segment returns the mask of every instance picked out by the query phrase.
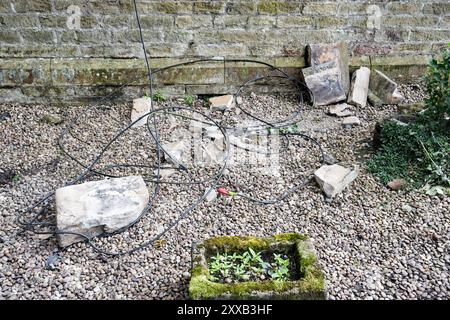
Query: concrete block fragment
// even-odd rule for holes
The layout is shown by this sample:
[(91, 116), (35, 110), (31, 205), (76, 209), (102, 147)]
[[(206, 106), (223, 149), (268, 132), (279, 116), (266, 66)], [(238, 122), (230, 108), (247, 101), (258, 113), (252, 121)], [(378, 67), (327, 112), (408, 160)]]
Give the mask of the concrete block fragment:
[(358, 117), (354, 116), (344, 117), (342, 124), (347, 127), (348, 126), (360, 125), (360, 121)]
[[(135, 99), (133, 101), (133, 105), (131, 113), (131, 122), (133, 122), (137, 120), (141, 117), (150, 112), (151, 108), (151, 98), (145, 97), (141, 98)], [(132, 127), (134, 128), (139, 127), (146, 125), (148, 117), (149, 116), (146, 116), (141, 119), (135, 123), (134, 123)]]
[(181, 140), (179, 141), (172, 142), (170, 143), (162, 144), (161, 147), (165, 152), (164, 157), (166, 160), (172, 162), (176, 164), (180, 164), (183, 160), (184, 156), (188, 154), (187, 153), (188, 149), (190, 149), (190, 145), (185, 140)]
[(379, 97), (383, 104), (397, 104), (403, 101), (404, 97), (398, 92), (397, 84), (383, 73), (378, 70), (372, 70), (370, 77), (370, 81), (369, 85), (370, 91), (378, 97)]
[(213, 111), (223, 111), (230, 110), (234, 105), (235, 104), (233, 95), (225, 95), (221, 96), (215, 97), (209, 99), (210, 103), (211, 103), (210, 110)]
[(343, 86), (341, 77), (340, 70), (336, 65), (336, 61), (332, 61), (316, 66), (302, 69), (304, 80), (309, 89), (312, 91), (317, 106), (327, 105), (345, 100), (346, 96), (345, 90)]
[[(146, 206), (149, 200), (149, 193), (142, 176), (128, 176), (128, 177), (108, 179), (88, 182), (77, 185), (68, 186), (57, 189), (55, 194), (57, 226), (58, 230), (78, 233), (90, 238), (97, 236), (105, 232), (114, 232), (126, 226), (138, 218)], [(64, 247), (79, 241), (86, 240), (82, 236), (71, 234), (59, 234), (58, 237), (60, 246)]]
[(325, 165), (320, 168), (314, 172), (315, 179), (325, 194), (329, 198), (333, 198), (348, 186), (358, 175), (357, 168), (351, 169), (346, 168), (337, 164), (331, 165)]
[(328, 113), (331, 115), (333, 115), (339, 117), (347, 117), (353, 115), (353, 112), (350, 110), (349, 109), (350, 106), (348, 104), (344, 103), (340, 104), (330, 106)]
[(365, 107), (367, 103), (367, 99), (369, 87), (370, 75), (370, 69), (366, 67), (361, 67), (354, 72), (352, 77), (351, 86), (347, 102), (350, 104), (360, 107)]
[(332, 61), (335, 61), (339, 69), (343, 88), (346, 94), (348, 94), (350, 86), (349, 58), (348, 51), (348, 45), (344, 42), (338, 42), (340, 43), (318, 44), (312, 44), (307, 46), (306, 51), (307, 61), (307, 65), (313, 67)]

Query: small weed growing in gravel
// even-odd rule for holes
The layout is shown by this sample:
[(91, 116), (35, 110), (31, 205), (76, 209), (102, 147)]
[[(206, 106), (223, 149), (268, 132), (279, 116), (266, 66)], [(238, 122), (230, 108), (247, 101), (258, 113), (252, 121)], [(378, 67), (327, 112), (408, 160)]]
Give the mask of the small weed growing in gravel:
[(185, 97), (184, 101), (188, 106), (192, 107), (193, 104), (195, 100), (195, 97), (191, 95), (189, 95)]
[(397, 122), (389, 121), (383, 125), (380, 135), (381, 145), (379, 152), (368, 162), (368, 170), (379, 176), (384, 183), (396, 178), (404, 178), (413, 187), (418, 188), (424, 186), (429, 191), (434, 187), (439, 186), (437, 193), (443, 193), (442, 189), (450, 190), (450, 161), (449, 157), (450, 143), (450, 136), (448, 132), (450, 105), (450, 92), (448, 84), (450, 69), (450, 55), (448, 49), (443, 52), (442, 59), (431, 61), (425, 80), (430, 98), (426, 101), (427, 109), (424, 113), (418, 114), (415, 122), (405, 125), (398, 124)]
[(209, 108), (211, 104), (209, 98), (210, 97), (204, 96), (202, 97), (200, 97), (202, 102), (203, 107)]
[(155, 248), (160, 249), (161, 249), (166, 246), (167, 242), (166, 240), (162, 239), (160, 240), (156, 240), (155, 243)]
[[(298, 133), (300, 130), (298, 123), (296, 123), (292, 124), (292, 125), (285, 128), (280, 128), (279, 131), (280, 135), (281, 134)], [(269, 128), (268, 129), (269, 133), (271, 133), (273, 129)]]
[(19, 173), (17, 171), (13, 170), (8, 170), (10, 169), (2, 170), (0, 167), (0, 186), (5, 185), (12, 183), (10, 182), (15, 183), (19, 181), (21, 177)]
[(166, 98), (159, 90), (157, 91), (153, 94), (153, 100), (157, 102), (162, 102), (166, 101)]
[(16, 174), (12, 179), (12, 182), (15, 183), (19, 182), (21, 178), (20, 174)]
[(290, 263), (289, 258), (280, 254), (273, 253), (266, 258), (268, 259), (263, 259), (262, 252), (255, 252), (251, 247), (248, 250), (240, 254), (236, 253), (231, 254), (227, 253), (217, 253), (216, 256), (211, 257), (209, 264), (210, 278), (211, 281), (220, 282), (238, 282), (252, 280), (263, 280), (267, 278), (282, 281), (288, 280), (291, 276), (290, 269)]

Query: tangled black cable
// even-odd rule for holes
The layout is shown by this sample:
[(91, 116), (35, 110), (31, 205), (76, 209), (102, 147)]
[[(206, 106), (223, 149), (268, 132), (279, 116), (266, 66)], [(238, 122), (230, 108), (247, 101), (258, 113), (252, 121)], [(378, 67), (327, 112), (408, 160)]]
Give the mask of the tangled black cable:
[[(110, 147), (115, 142), (135, 124), (145, 118), (147, 129), (156, 147), (156, 163), (150, 166), (140, 165), (141, 168), (156, 170), (155, 178), (144, 180), (155, 187), (147, 205), (137, 218), (119, 230), (109, 233), (104, 233), (99, 237), (108, 237), (123, 232), (139, 222), (144, 215), (151, 212), (153, 208), (162, 184), (169, 183), (180, 184), (207, 184), (208, 188), (204, 195), (198, 198), (182, 212), (179, 216), (160, 232), (151, 238), (128, 250), (115, 252), (106, 251), (95, 245), (90, 237), (84, 234), (66, 230), (58, 230), (56, 224), (44, 219), (49, 212), (49, 201), (54, 198), (55, 192), (50, 193), (25, 210), (24, 215), (32, 214), (32, 218), (24, 221), (21, 216), (17, 216), (16, 221), (23, 228), (21, 232), (30, 231), (36, 234), (61, 235), (73, 235), (81, 238), (97, 252), (103, 256), (120, 256), (131, 253), (149, 246), (161, 238), (194, 210), (211, 192), (215, 192), (227, 167), (229, 155), (230, 143), (227, 130), (233, 130), (237, 128), (223, 126), (211, 117), (195, 109), (180, 106), (155, 109), (151, 98), (151, 110), (122, 129), (111, 139), (105, 145), (90, 163), (84, 163), (68, 151), (63, 141), (65, 136), (69, 135), (81, 142), (87, 143), (75, 136), (72, 131), (75, 124), (89, 109), (78, 115), (67, 127), (63, 129), (58, 139), (58, 145), (65, 155), (84, 169), (74, 180), (67, 182), (66, 186), (77, 184), (95, 175), (113, 178), (118, 176), (107, 172), (111, 170), (124, 167), (133, 167), (137, 165), (121, 164), (108, 165), (103, 168), (96, 168), (105, 153)], [(172, 157), (162, 145), (156, 119), (159, 114), (175, 116), (201, 122), (217, 128), (223, 136), (225, 144), (225, 151), (220, 170), (212, 177), (198, 181), (180, 182), (160, 181), (160, 171), (165, 168), (161, 163), (161, 156), (171, 159), (176, 166), (176, 170), (189, 174), (189, 169), (184, 165)], [(150, 97), (153, 97), (153, 80), (154, 75), (167, 70), (188, 65), (207, 62), (249, 62), (263, 65), (278, 73), (278, 75), (259, 76), (249, 80), (239, 87), (234, 94), (235, 98), (242, 94), (245, 87), (251, 84), (269, 79), (282, 79), (287, 80), (295, 86), (300, 96), (300, 106), (304, 101), (303, 93), (307, 92), (310, 104), (314, 104), (314, 98), (311, 92), (304, 83), (290, 76), (282, 70), (270, 64), (256, 60), (244, 59), (205, 58), (179, 63), (161, 68), (152, 69), (147, 53), (140, 23), (140, 19), (135, 0), (133, 0), (136, 18), (148, 74)], [(236, 108), (262, 125), (254, 127), (247, 127), (246, 130), (261, 130), (285, 128), (295, 123), (295, 119), (300, 113), (299, 109), (288, 118), (277, 121), (269, 121), (256, 116), (236, 102)], [(269, 200), (261, 200), (239, 192), (240, 198), (260, 204), (273, 204), (283, 200), (309, 182), (312, 178), (310, 177), (284, 192), (280, 197)], [(312, 142), (319, 148), (321, 158), (319, 162), (323, 162), (324, 156), (321, 146), (316, 140), (302, 133), (282, 132), (281, 134), (287, 139), (291, 136), (300, 136)], [(105, 96), (96, 103), (99, 104), (114, 96), (122, 88), (133, 83), (131, 82), (118, 87), (115, 91)], [(203, 121), (195, 117), (187, 117), (177, 112), (187, 111), (196, 113), (202, 117)]]

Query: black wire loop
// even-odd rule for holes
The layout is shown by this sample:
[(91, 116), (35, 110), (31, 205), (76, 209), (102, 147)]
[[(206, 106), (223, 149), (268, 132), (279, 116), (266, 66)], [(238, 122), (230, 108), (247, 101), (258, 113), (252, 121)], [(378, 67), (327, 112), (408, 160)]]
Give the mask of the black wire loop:
[[(80, 183), (93, 176), (99, 176), (111, 178), (120, 176), (108, 173), (112, 169), (130, 167), (141, 167), (157, 171), (156, 177), (152, 179), (146, 179), (146, 182), (154, 187), (153, 192), (147, 205), (138, 218), (119, 230), (111, 233), (105, 233), (99, 237), (108, 237), (125, 231), (140, 221), (145, 214), (151, 213), (162, 184), (172, 182), (160, 181), (160, 171), (165, 168), (161, 163), (161, 155), (170, 156), (162, 146), (159, 132), (157, 126), (156, 115), (160, 114), (184, 117), (176, 112), (183, 111), (188, 111), (196, 113), (206, 120), (183, 117), (217, 127), (223, 135), (226, 147), (225, 157), (219, 171), (212, 177), (198, 181), (182, 182), (175, 182), (175, 184), (208, 184), (207, 192), (182, 211), (180, 215), (163, 230), (144, 242), (128, 250), (113, 252), (104, 250), (96, 245), (88, 235), (66, 230), (58, 230), (56, 225), (51, 219), (45, 220), (50, 211), (47, 207), (54, 198), (55, 192), (51, 192), (43, 197), (22, 213), (24, 216), (33, 215), (29, 220), (24, 220), (21, 215), (16, 216), (16, 221), (21, 228), (18, 234), (28, 231), (36, 234), (59, 235), (73, 235), (83, 238), (88, 245), (103, 257), (117, 257), (132, 253), (152, 245), (196, 209), (212, 191), (218, 187), (228, 163), (230, 143), (227, 130), (235, 130), (240, 128), (222, 126), (209, 116), (195, 109), (181, 106), (155, 109), (151, 98), (151, 111), (137, 119), (118, 132), (106, 144), (90, 163), (84, 163), (68, 151), (64, 143), (64, 138), (69, 135), (82, 143), (89, 143), (73, 135), (73, 129), (78, 120), (92, 108), (89, 108), (75, 117), (71, 123), (62, 130), (57, 142), (59, 147), (65, 155), (83, 168), (82, 172), (74, 179), (66, 183), (65, 186)], [(112, 164), (100, 169), (96, 167), (108, 149), (137, 122), (147, 117), (146, 127), (156, 148), (156, 163), (151, 166), (141, 166), (126, 164)], [(148, 74), (150, 97), (153, 97), (154, 85), (153, 87), (154, 76), (159, 73), (174, 68), (206, 62), (249, 62), (259, 64), (270, 68), (271, 72), (278, 72), (276, 75), (259, 76), (249, 80), (240, 86), (234, 94), (235, 97), (241, 95), (246, 87), (257, 82), (269, 79), (286, 80), (294, 85), (300, 96), (300, 106), (305, 102), (305, 93), (310, 104), (314, 105), (314, 98), (312, 93), (304, 83), (290, 76), (284, 71), (277, 67), (265, 62), (248, 59), (205, 58), (179, 63), (165, 67), (152, 69), (143, 38), (139, 15), (135, 0), (134, 1), (135, 13)], [(269, 121), (256, 116), (236, 102), (236, 107), (262, 125), (244, 129), (251, 130), (283, 129), (291, 126), (300, 114), (300, 109), (286, 119), (275, 121)], [(256, 199), (248, 195), (240, 194), (239, 198), (263, 205), (269, 205), (282, 201), (311, 181), (311, 176), (282, 193), (280, 197), (269, 200)], [(316, 140), (302, 133), (291, 133), (285, 132), (280, 134), (287, 139), (291, 136), (300, 136), (313, 142), (319, 149), (322, 163), (324, 159), (322, 147)], [(136, 80), (121, 86), (98, 101), (98, 105), (113, 97), (125, 86), (141, 80), (136, 75)], [(189, 174), (189, 169), (185, 164), (174, 161), (177, 165), (175, 169)], [(53, 264), (53, 260), (48, 263)]]

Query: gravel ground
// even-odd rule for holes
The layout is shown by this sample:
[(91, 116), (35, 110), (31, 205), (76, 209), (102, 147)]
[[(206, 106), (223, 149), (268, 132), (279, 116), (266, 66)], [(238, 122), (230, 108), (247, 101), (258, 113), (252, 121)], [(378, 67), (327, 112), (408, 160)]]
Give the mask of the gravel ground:
[[(303, 105), (300, 129), (319, 141), (326, 151), (346, 165), (360, 164), (360, 174), (351, 186), (330, 203), (326, 202), (317, 184), (311, 183), (282, 202), (268, 206), (257, 205), (242, 199), (226, 200), (222, 197), (212, 203), (204, 203), (153, 246), (124, 257), (103, 259), (84, 243), (78, 243), (62, 253), (53, 270), (44, 269), (46, 261), (57, 249), (57, 240), (28, 233), (20, 234), (14, 218), (26, 207), (46, 193), (74, 178), (81, 172), (81, 167), (58, 150), (56, 143), (61, 130), (87, 107), (60, 108), (41, 106), (0, 105), (0, 245), (0, 299), (174, 299), (187, 298), (191, 243), (218, 235), (248, 235), (265, 236), (283, 232), (307, 233), (313, 241), (326, 276), (330, 299), (450, 299), (449, 247), (450, 235), (450, 199), (428, 196), (418, 192), (391, 192), (366, 171), (365, 162), (371, 156), (370, 142), (376, 121), (395, 112), (396, 106), (377, 108), (368, 106), (362, 110), (353, 109), (361, 120), (361, 126), (345, 129), (340, 124), (340, 120), (325, 114), (325, 108), (312, 109)], [(291, 138), (287, 150), (280, 158), (281, 177), (259, 174), (251, 167), (235, 165), (228, 170), (220, 185), (264, 199), (280, 195), (297, 181), (308, 176), (319, 165), (317, 147), (299, 138)], [(205, 192), (207, 185), (176, 185), (164, 184), (155, 205), (155, 210), (123, 234), (95, 240), (96, 245), (109, 250), (127, 249), (151, 237), (178, 216), (180, 211)], [(67, 149), (83, 163), (89, 163), (101, 148), (129, 119), (129, 105), (95, 107), (81, 116), (74, 127), (74, 134), (79, 140), (69, 137), (63, 140)], [(127, 133), (111, 146), (99, 166), (121, 161), (136, 164), (148, 164), (154, 161), (151, 142), (144, 127)], [(254, 96), (243, 99), (245, 104), (252, 107), (252, 114), (269, 119), (282, 119), (298, 107), (290, 97)], [(410, 102), (423, 99), (422, 84), (411, 84), (400, 88)], [(192, 171), (194, 180), (214, 174), (218, 166)], [(57, 115), (64, 121), (60, 124), (51, 124), (41, 119), (48, 114)], [(246, 120), (245, 114), (231, 113), (224, 123)], [(148, 173), (148, 170), (115, 170), (118, 174)], [(172, 179), (186, 182), (186, 176), (177, 173)], [(172, 131), (166, 126), (160, 129), (163, 134)], [(178, 103), (172, 100), (162, 105), (171, 105)], [(14, 182), (8, 182), (15, 175)]]

